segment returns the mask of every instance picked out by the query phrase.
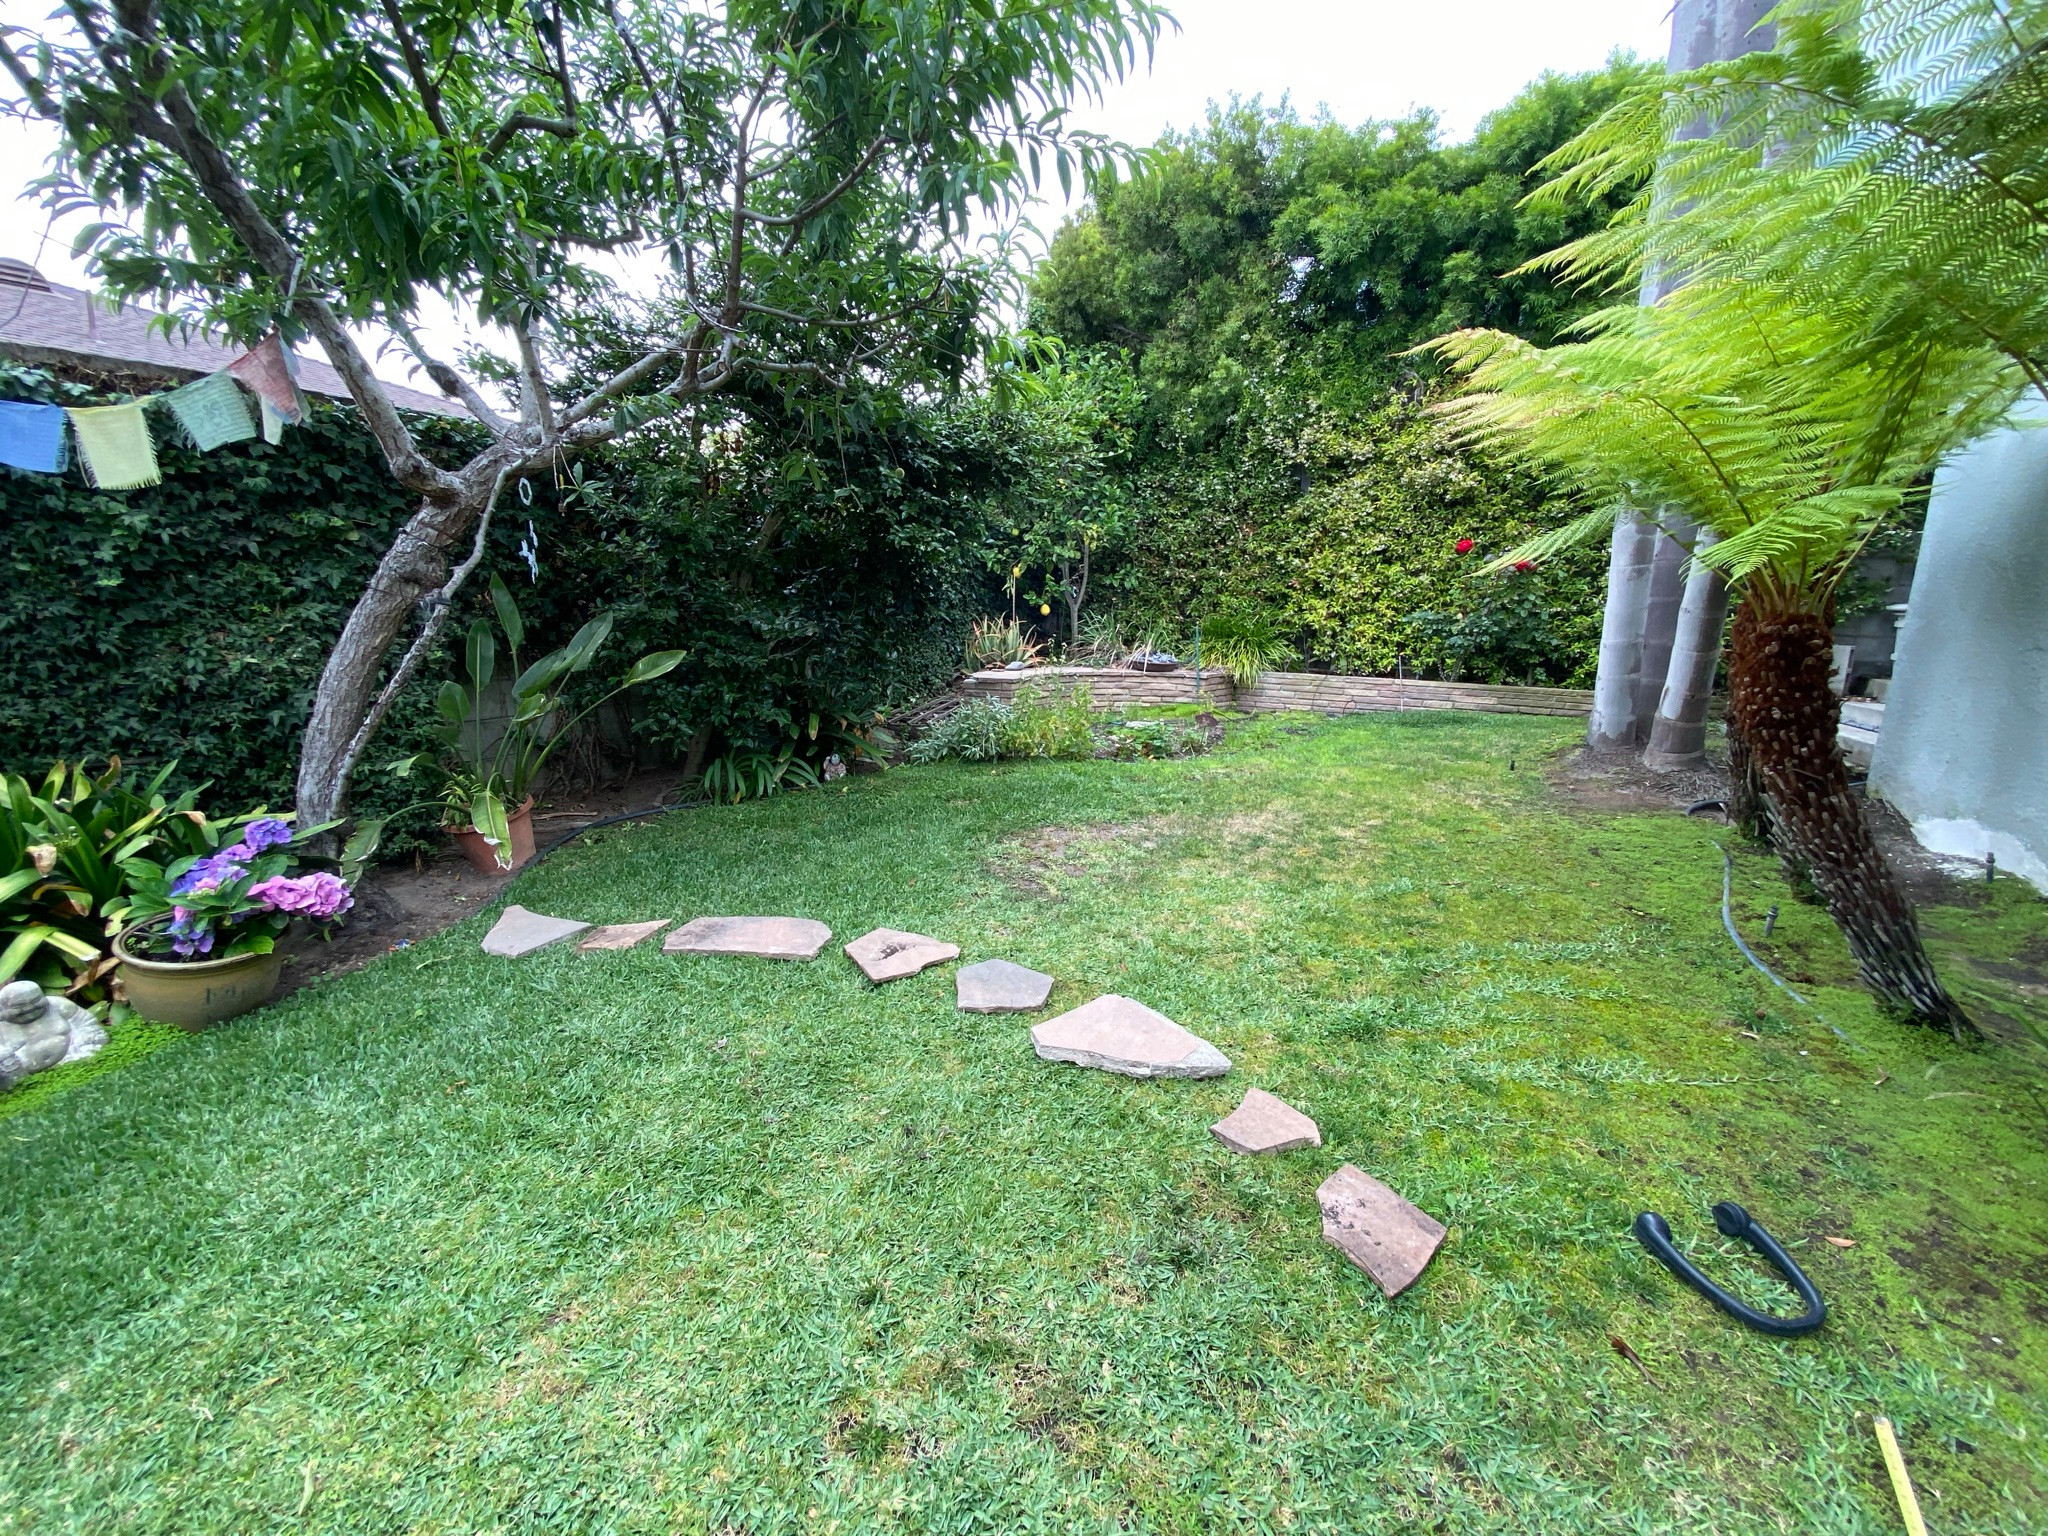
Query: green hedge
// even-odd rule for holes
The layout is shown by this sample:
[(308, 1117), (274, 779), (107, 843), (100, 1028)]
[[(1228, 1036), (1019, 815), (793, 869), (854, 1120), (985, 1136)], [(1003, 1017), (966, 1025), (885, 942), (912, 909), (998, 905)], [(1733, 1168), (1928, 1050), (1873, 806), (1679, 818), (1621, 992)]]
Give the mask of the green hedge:
[[(299, 739), (319, 667), (393, 531), (413, 509), (350, 409), (316, 404), (306, 425), (287, 430), (279, 446), (254, 441), (203, 454), (160, 432), (161, 485), (127, 492), (95, 492), (73, 471), (61, 478), (0, 470), (0, 732), (7, 768), (26, 772), (57, 758), (120, 757), (146, 769), (176, 760), (176, 784), (211, 783), (210, 806), (290, 805)], [(463, 425), (429, 418), (413, 423), (430, 447), (454, 451)], [(7, 394), (50, 393), (53, 385), (15, 372)], [(420, 705), (407, 700), (389, 729), (404, 741)], [(372, 805), (384, 797), (373, 773), (359, 798)]]
[(1604, 551), (1587, 545), (1533, 572), (1478, 576), (1485, 559), (1561, 519), (1543, 482), (1454, 444), (1421, 402), (1397, 395), (1372, 412), (1340, 423), (1313, 409), (1284, 432), (1146, 471), (1136, 494), (1137, 511), (1102, 582), (1131, 622), (1183, 631), (1211, 613), (1265, 613), (1311, 664), (1364, 675), (1408, 672), (1576, 686), (1589, 682), (1596, 663), (1604, 581)]
[[(600, 609), (618, 617), (610, 660), (679, 645), (690, 657), (672, 677), (627, 697), (630, 724), (645, 758), (679, 760), (700, 736), (713, 752), (774, 744), (816, 714), (859, 718), (942, 685), (955, 669), (968, 620), (992, 605), (984, 540), (998, 437), (984, 413), (933, 406), (824, 433), (774, 395), (727, 402), (728, 426), (707, 458), (681, 429), (662, 429), (582, 466), (580, 489), (546, 474), (529, 477), (530, 503), (509, 486), (493, 527), (489, 555), (448, 632), (456, 636), (482, 604), (488, 572), (503, 574), (528, 614), (535, 649), (561, 641)], [(250, 442), (205, 455), (162, 436), (162, 485), (127, 493), (97, 493), (79, 479), (1, 471), (0, 766), (29, 773), (54, 760), (119, 756), (142, 769), (177, 761), (175, 788), (209, 782), (209, 806), (290, 805), (299, 741), (321, 664), (389, 538), (413, 509), (349, 408), (320, 406), (276, 447)], [(446, 664), (428, 663), (358, 771), (356, 809), (387, 810), (417, 795), (379, 767), (425, 745), (423, 728)], [(460, 463), (477, 429), (431, 417), (413, 423), (430, 455)], [(85, 391), (21, 369), (0, 369), (0, 396), (85, 399)], [(823, 730), (807, 752), (832, 749)]]

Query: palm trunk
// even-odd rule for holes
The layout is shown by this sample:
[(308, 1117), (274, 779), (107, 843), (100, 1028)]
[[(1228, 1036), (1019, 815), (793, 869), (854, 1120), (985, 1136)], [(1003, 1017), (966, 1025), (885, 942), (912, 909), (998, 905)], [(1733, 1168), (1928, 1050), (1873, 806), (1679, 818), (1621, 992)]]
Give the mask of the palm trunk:
[[(1721, 653), (1727, 606), (1726, 584), (1717, 571), (1702, 569), (1691, 574), (1685, 586), (1665, 682), (1644, 758), (1645, 765), (1655, 771), (1676, 771), (1705, 765), (1706, 728), (1714, 680)], [(1713, 541), (1711, 533), (1701, 531), (1697, 549)]]
[(1922, 944), (1912, 909), (1878, 849), (1859, 799), (1852, 794), (1836, 740), (1840, 706), (1830, 687), (1833, 630), (1830, 617), (1787, 607), (1766, 608), (1753, 596), (1740, 606), (1735, 620), (1730, 702), (1731, 738), (1739, 731), (1748, 764), (1768, 797), (1780, 850), (1805, 868), (1842, 933), (1864, 979), (1884, 1002), (1961, 1036), (1970, 1021), (1941, 984)]

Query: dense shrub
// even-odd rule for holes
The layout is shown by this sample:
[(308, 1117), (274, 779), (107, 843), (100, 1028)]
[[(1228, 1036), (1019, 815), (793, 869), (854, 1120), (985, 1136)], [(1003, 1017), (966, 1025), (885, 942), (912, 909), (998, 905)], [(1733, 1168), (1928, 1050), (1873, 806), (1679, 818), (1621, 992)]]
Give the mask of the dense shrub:
[[(955, 673), (969, 619), (994, 601), (984, 537), (997, 437), (986, 410), (940, 407), (853, 416), (823, 435), (800, 408), (774, 397), (734, 400), (696, 441), (680, 422), (561, 475), (535, 475), (508, 488), (493, 527), (489, 557), (463, 596), (451, 636), (484, 610), (485, 576), (499, 572), (517, 591), (538, 649), (562, 642), (598, 610), (613, 611), (617, 629), (591, 676), (598, 689), (634, 655), (678, 645), (691, 653), (676, 674), (628, 698), (627, 726), (642, 757), (749, 765), (757, 752), (852, 756), (844, 731), (889, 703), (933, 690)], [(0, 472), (6, 586), (0, 593), (0, 735), (8, 768), (118, 754), (139, 770), (177, 763), (169, 790), (210, 782), (209, 803), (290, 805), (302, 727), (325, 654), (393, 531), (413, 509), (349, 409), (320, 405), (275, 448), (256, 441), (205, 455), (161, 435), (162, 485), (124, 493), (97, 493), (79, 479)], [(432, 693), (451, 671), (447, 658), (430, 659), (357, 772), (356, 809), (386, 810), (416, 797), (385, 765), (426, 746)], [(39, 374), (8, 370), (0, 397), (91, 398)], [(432, 419), (414, 423), (429, 449), (453, 450), (474, 429)]]
[[(1130, 621), (1186, 628), (1211, 613), (1260, 613), (1312, 664), (1357, 673), (1437, 671), (1498, 680), (1577, 684), (1590, 677), (1597, 655), (1603, 569), (1600, 549), (1585, 546), (1532, 572), (1479, 576), (1484, 560), (1560, 519), (1545, 507), (1551, 493), (1541, 482), (1460, 447), (1412, 396), (1391, 394), (1377, 411), (1340, 421), (1312, 406), (1270, 405), (1262, 420), (1274, 426), (1250, 446), (1241, 473), (1228, 473), (1209, 455), (1153, 467), (1142, 484), (1134, 516), (1113, 568), (1100, 579)], [(1518, 636), (1535, 645), (1473, 647), (1458, 620), (1498, 605), (1510, 591), (1522, 610), (1533, 604), (1544, 619)]]
[(1025, 686), (1011, 702), (974, 698), (926, 730), (905, 754), (914, 763), (932, 763), (952, 756), (971, 763), (1010, 758), (1087, 758), (1097, 754), (1097, 742), (1091, 697), (1086, 687), (1056, 692)]
[(987, 547), (993, 436), (985, 411), (942, 405), (842, 419), (829, 433), (772, 399), (743, 401), (716, 432), (665, 426), (594, 463), (543, 532), (543, 576), (534, 601), (551, 612), (545, 633), (602, 609), (616, 616), (615, 646), (621, 656), (674, 647), (688, 652), (677, 672), (630, 697), (630, 729), (644, 750), (691, 765), (778, 755), (786, 744), (814, 766), (833, 751), (850, 758), (859, 744), (846, 738), (891, 706), (930, 694), (958, 673), (969, 624), (995, 600)]

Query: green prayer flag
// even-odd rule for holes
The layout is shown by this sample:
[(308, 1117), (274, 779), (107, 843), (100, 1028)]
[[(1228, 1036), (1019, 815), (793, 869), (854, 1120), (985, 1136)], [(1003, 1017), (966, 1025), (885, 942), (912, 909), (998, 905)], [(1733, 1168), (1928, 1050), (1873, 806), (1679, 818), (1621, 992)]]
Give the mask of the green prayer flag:
[(198, 379), (162, 397), (182, 428), (200, 450), (208, 452), (230, 443), (248, 440), (257, 436), (257, 426), (237, 384), (229, 374), (223, 371)]
[(98, 407), (65, 407), (75, 434), (81, 460), (88, 482), (102, 490), (126, 490), (159, 484), (161, 477), (141, 400), (118, 405)]

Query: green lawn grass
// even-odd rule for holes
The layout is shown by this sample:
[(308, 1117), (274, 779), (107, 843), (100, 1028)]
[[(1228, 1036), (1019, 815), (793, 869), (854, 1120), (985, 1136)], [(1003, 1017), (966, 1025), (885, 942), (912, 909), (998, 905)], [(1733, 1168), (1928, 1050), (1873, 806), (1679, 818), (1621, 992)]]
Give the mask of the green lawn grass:
[[(1821, 1024), (1743, 964), (1719, 927), (1721, 829), (1673, 816), (1588, 815), (1558, 803), (1533, 765), (1574, 737), (1570, 721), (1416, 715), (1245, 724), (1216, 755), (1175, 762), (944, 766), (595, 834), (514, 882), (512, 900), (588, 920), (785, 911), (828, 921), (836, 942), (815, 964), (552, 950), (512, 963), (478, 953), (489, 914), (209, 1035), (173, 1044), (1, 1119), (0, 1531), (219, 1532), (1887, 1532), (1899, 1529), (1869, 1419), (1893, 1417), (1937, 1533), (2040, 1530), (2048, 1501), (2048, 1099), (2022, 1046), (1964, 1046), (1875, 1014), (1823, 914), (1792, 901), (1770, 859), (1738, 854), (1737, 913), (1784, 906), (1771, 953), (1814, 983)], [(957, 1014), (949, 967), (871, 989), (836, 947), (877, 923), (919, 930), (1056, 973), (1055, 1009), (1113, 990), (1136, 996), (1219, 1044), (1237, 1065), (1225, 1080), (1145, 1083), (1035, 1060), (1024, 1019)], [(1664, 1211), (1684, 1245), (1760, 1299), (1791, 1301), (1711, 1230), (1710, 1204), (1741, 1200), (1808, 1265), (1834, 1309), (1821, 1334), (1788, 1342), (1748, 1333), (1657, 1269), (1627, 1235), (1638, 1209)], [(1389, 1182), (1451, 1227), (1421, 1282), (1391, 1304), (1320, 1239), (1315, 1185), (1346, 1160)], [(1205, 1130), (1256, 1083), (1317, 1117), (1327, 1145), (1267, 1160), (1230, 1156)], [(1930, 918), (1949, 946), (2039, 942), (2048, 905), (2013, 882)]]

